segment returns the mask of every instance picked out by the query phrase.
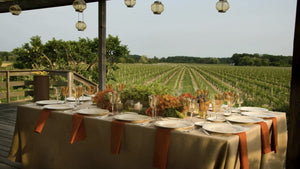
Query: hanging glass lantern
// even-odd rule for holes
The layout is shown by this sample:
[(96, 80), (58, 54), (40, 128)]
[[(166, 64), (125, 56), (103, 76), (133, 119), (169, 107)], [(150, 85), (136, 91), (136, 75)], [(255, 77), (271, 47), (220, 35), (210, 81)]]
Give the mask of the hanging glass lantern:
[(156, 1), (151, 5), (151, 9), (154, 14), (158, 14), (158, 15), (162, 13), (164, 10), (164, 6), (160, 1)]
[(73, 4), (73, 8), (74, 8), (76, 12), (82, 12), (86, 9), (87, 5), (86, 7), (86, 2), (83, 0), (74, 0)]
[(9, 8), (10, 13), (12, 13), (12, 15), (19, 15), (20, 14), (22, 10), (20, 6), (16, 4), (15, 5), (11, 5)]
[(124, 0), (125, 5), (130, 8), (134, 7), (136, 3), (136, 0)]
[(75, 27), (79, 30), (77, 31), (84, 31), (85, 30), (87, 26), (86, 26), (85, 22), (81, 21), (78, 21), (75, 26), (77, 26)]
[(228, 0), (219, 0), (216, 4), (216, 10), (217, 8), (218, 12), (222, 13), (225, 13), (229, 8), (230, 7), (228, 2), (226, 1)]

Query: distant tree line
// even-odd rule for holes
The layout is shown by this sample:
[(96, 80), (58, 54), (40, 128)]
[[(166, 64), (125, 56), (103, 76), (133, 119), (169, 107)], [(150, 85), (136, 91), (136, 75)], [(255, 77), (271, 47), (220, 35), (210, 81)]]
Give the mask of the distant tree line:
[(170, 56), (166, 58), (165, 57), (161, 58), (160, 59), (155, 56), (154, 58), (147, 58), (147, 56), (143, 55), (142, 56), (138, 55), (129, 55), (127, 60), (130, 60), (130, 62), (122, 62), (125, 63), (189, 63), (210, 64), (230, 64), (238, 66), (291, 66), (292, 64), (292, 56), (281, 56), (265, 54), (259, 55), (261, 54), (246, 54), (248, 53), (239, 54), (235, 53), (231, 58), (216, 58), (212, 57), (202, 58), (198, 57), (182, 56)]
[(250, 54), (244, 53), (242, 54), (233, 54), (233, 57), (232, 55), (231, 59), (234, 64), (234, 65), (241, 66), (291, 66), (292, 64), (292, 56), (284, 56), (280, 55), (280, 56), (275, 55), (263, 54), (262, 55), (258, 54)]

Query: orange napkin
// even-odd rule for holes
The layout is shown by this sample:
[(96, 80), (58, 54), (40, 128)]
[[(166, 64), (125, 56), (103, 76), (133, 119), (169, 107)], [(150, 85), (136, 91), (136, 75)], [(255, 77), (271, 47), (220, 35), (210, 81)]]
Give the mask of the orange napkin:
[(240, 133), (238, 133), (239, 139), (239, 143), (240, 157), (241, 169), (249, 169), (248, 155), (247, 144), (247, 140), (246, 133), (244, 132)]
[(269, 135), (269, 130), (267, 125), (266, 122), (262, 122), (264, 121), (257, 123), (260, 124), (261, 128), (261, 135), (262, 149), (262, 153), (265, 154), (266, 154), (272, 151), (271, 150)]
[(40, 134), (42, 131), (44, 126), (47, 119), (50, 114), (51, 110), (45, 109), (43, 109), (40, 113), (40, 114), (39, 118), (35, 127), (35, 130), (34, 131)]
[(113, 122), (112, 120), (111, 127), (111, 153), (118, 155), (120, 153), (121, 141), (123, 133), (124, 127), (126, 122), (122, 121), (120, 121), (114, 120)]
[(174, 129), (162, 128), (157, 128), (156, 131), (155, 145), (154, 149), (153, 166), (160, 169), (165, 169), (167, 164), (168, 151), (170, 139), (171, 131)]
[(72, 120), (72, 135), (70, 143), (72, 144), (77, 141), (81, 141), (85, 139), (86, 137), (84, 122), (83, 120), (84, 116), (85, 115), (80, 115), (76, 113), (74, 115), (73, 113)]
[(273, 131), (271, 139), (271, 150), (276, 152), (275, 153), (279, 152), (278, 151), (278, 134), (277, 125), (277, 121), (276, 117), (273, 117), (272, 120), (272, 129)]

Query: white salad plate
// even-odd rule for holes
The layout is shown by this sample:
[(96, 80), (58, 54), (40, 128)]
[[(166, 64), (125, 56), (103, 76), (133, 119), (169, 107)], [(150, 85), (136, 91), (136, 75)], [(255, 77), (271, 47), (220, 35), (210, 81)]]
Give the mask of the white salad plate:
[(203, 129), (208, 131), (218, 133), (233, 134), (240, 133), (246, 131), (247, 129), (243, 127), (236, 125), (232, 125), (225, 123), (210, 123), (212, 124), (207, 124), (203, 125)]
[(268, 109), (259, 107), (242, 107), (239, 109), (243, 112), (251, 112), (264, 111), (268, 111)]
[(60, 104), (65, 103), (63, 101), (51, 100), (42, 100), (34, 102), (38, 105), (47, 105), (56, 104)]
[(226, 120), (233, 122), (242, 123), (255, 123), (263, 121), (263, 119), (257, 117), (243, 116), (229, 116), (231, 117), (226, 117)]
[(136, 114), (130, 113), (124, 113), (126, 114), (121, 114), (117, 115), (113, 118), (117, 119), (115, 120), (126, 121), (134, 123), (142, 123), (146, 121), (149, 121), (151, 118), (148, 116)]
[[(85, 96), (81, 96), (80, 98), (79, 96), (79, 101), (88, 101), (92, 100), (91, 97)], [(68, 96), (67, 101), (71, 102), (75, 102), (77, 100), (73, 97), (69, 97)]]
[(51, 105), (47, 105), (43, 106), (44, 109), (57, 110), (66, 110), (73, 109), (73, 106), (65, 104), (53, 104)]
[(162, 121), (158, 121), (154, 123), (155, 126), (163, 128), (168, 128), (178, 130), (185, 130), (190, 129), (194, 127), (194, 123), (188, 121), (180, 120), (164, 120)]
[(243, 112), (240, 114), (253, 117), (263, 118), (267, 118), (276, 117), (277, 115), (273, 113), (269, 112)]
[(109, 114), (109, 111), (105, 109), (95, 108), (91, 108), (87, 109), (81, 109), (77, 111), (76, 112), (76, 113), (84, 115), (99, 116), (103, 116)]

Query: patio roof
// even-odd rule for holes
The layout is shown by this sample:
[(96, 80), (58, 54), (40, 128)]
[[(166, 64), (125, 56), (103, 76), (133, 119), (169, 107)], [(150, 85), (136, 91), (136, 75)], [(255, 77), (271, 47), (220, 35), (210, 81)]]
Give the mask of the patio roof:
[[(18, 1), (17, 1), (22, 10), (22, 11), (29, 10), (47, 8), (63, 6), (72, 5), (72, 4), (74, 0), (20, 0)], [(9, 11), (9, 7), (15, 3), (13, 0), (0, 0), (0, 13), (10, 12)], [(85, 0), (86, 3), (92, 2), (96, 2), (99, 0)]]

